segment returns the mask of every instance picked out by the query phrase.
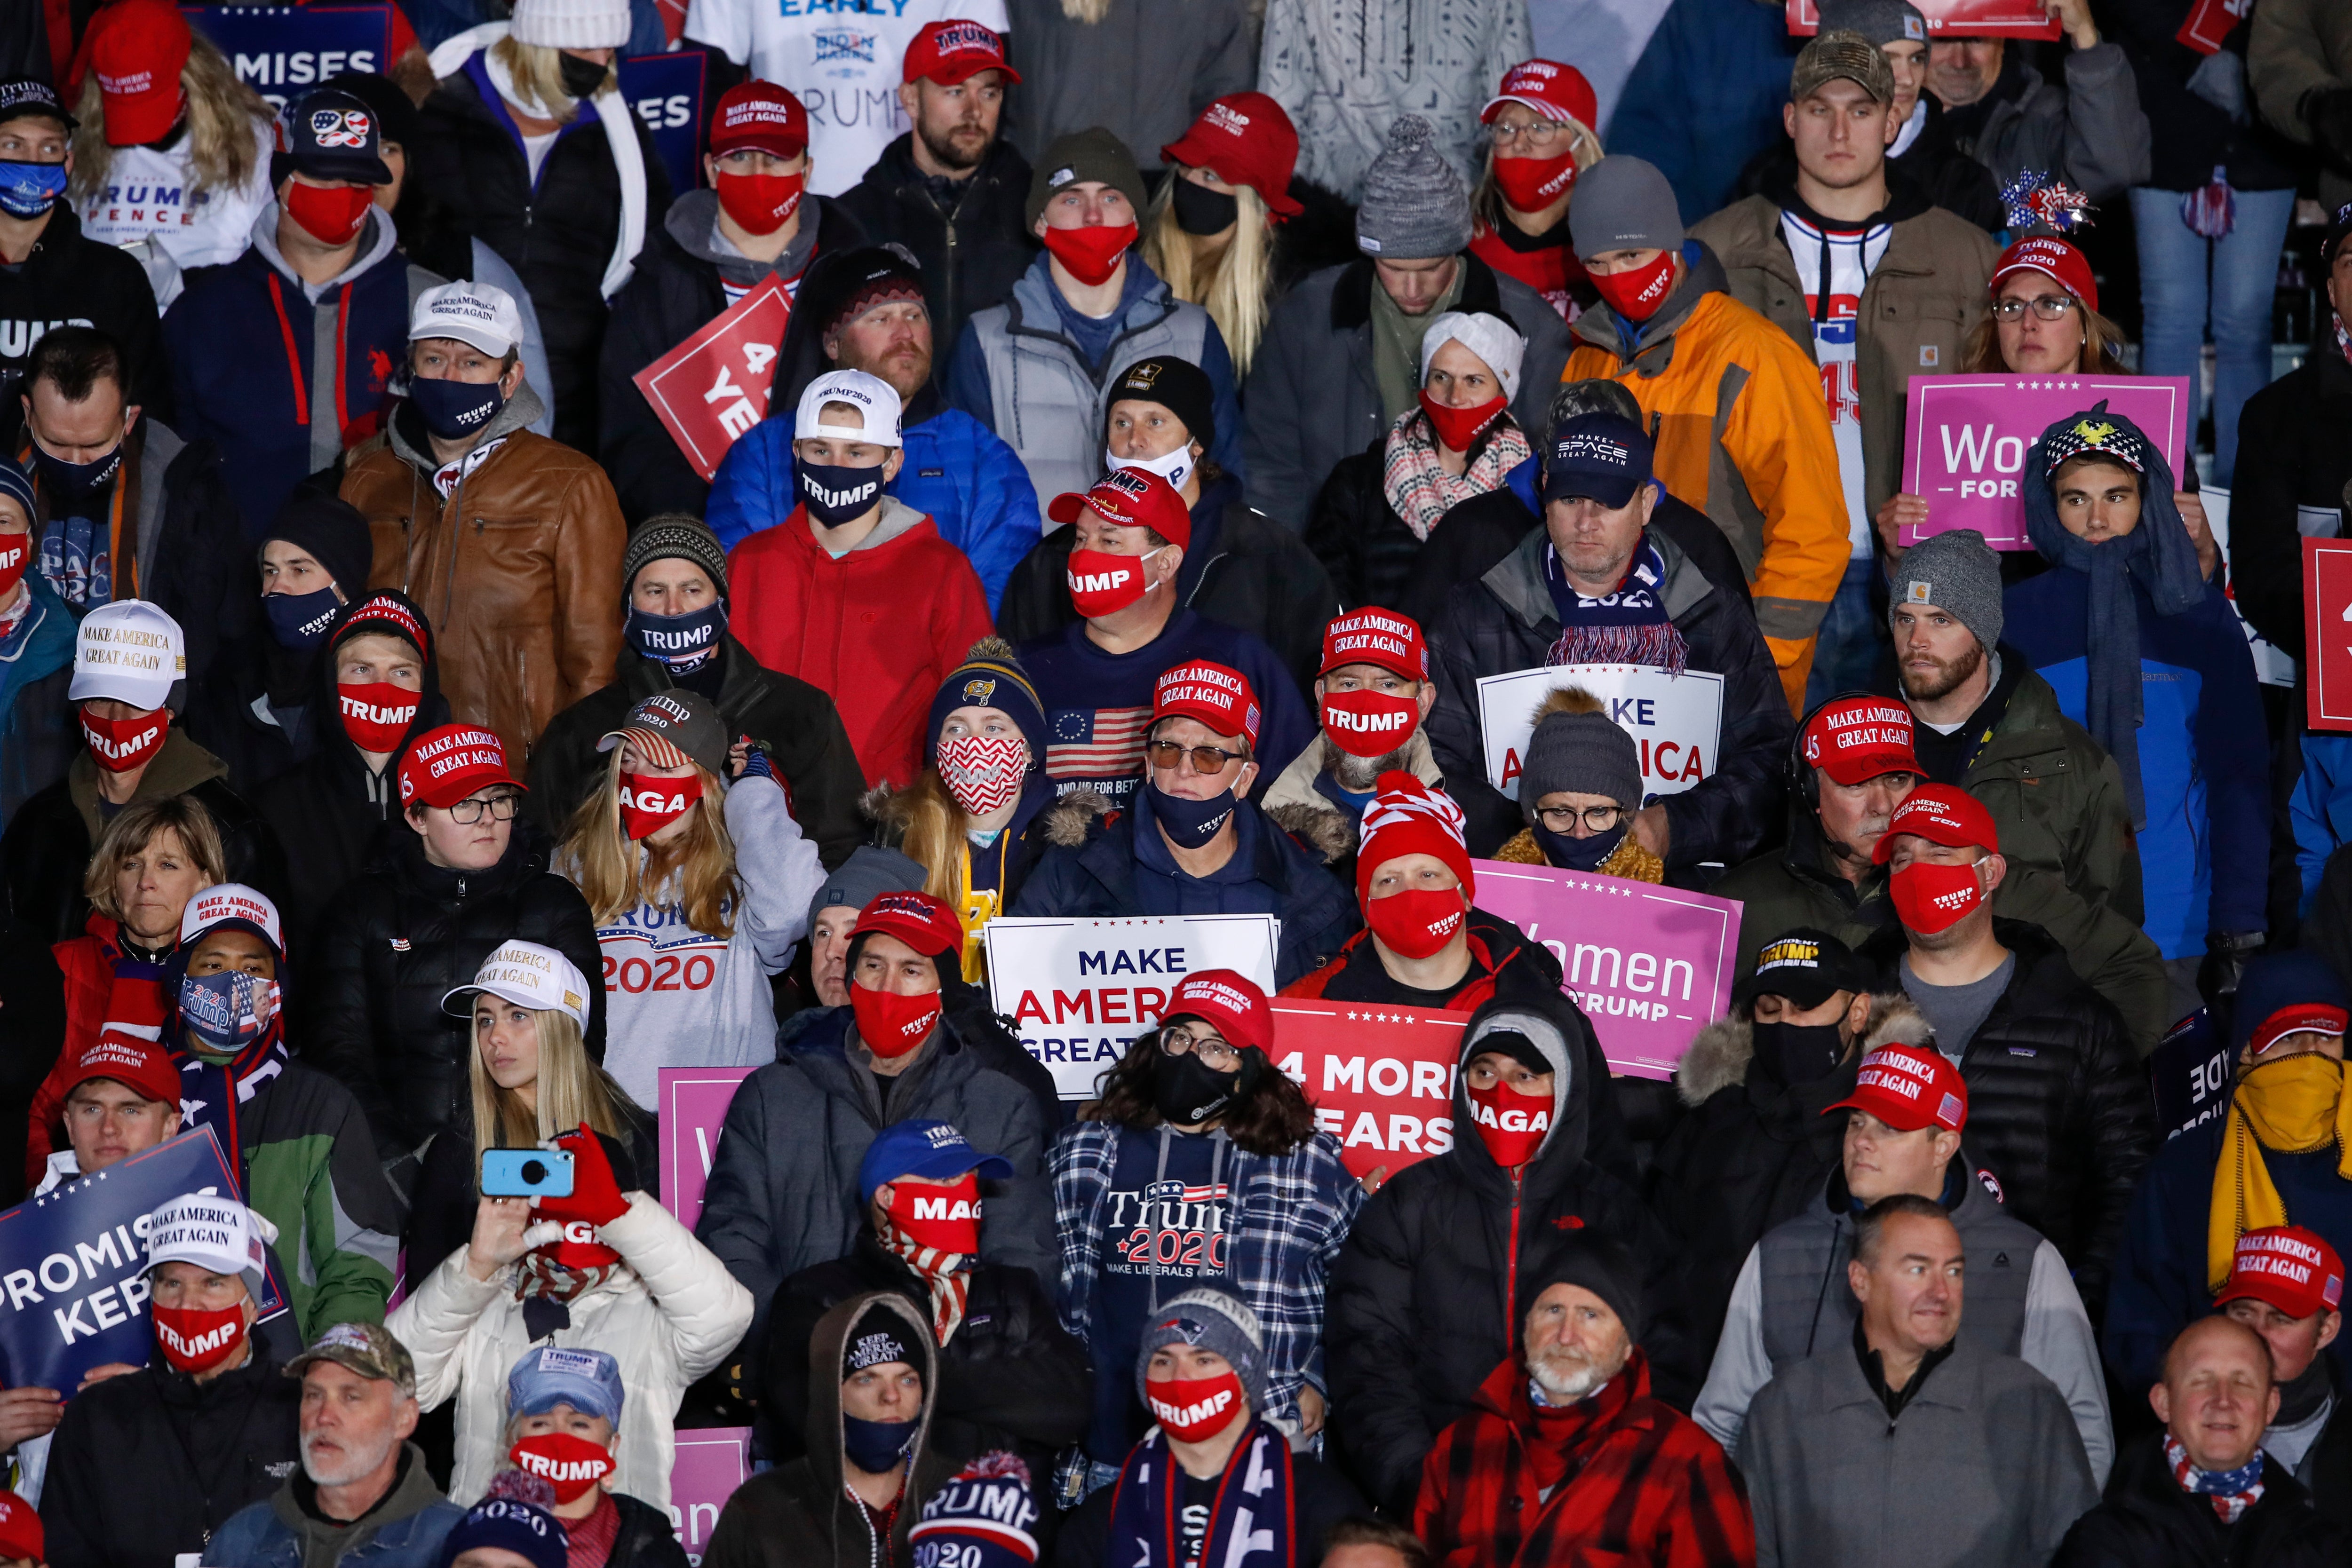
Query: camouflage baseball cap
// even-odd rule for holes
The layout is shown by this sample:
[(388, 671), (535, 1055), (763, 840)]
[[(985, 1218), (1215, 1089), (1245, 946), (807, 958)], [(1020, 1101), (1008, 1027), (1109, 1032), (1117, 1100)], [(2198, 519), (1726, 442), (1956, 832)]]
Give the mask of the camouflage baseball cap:
[(1793, 104), (1812, 96), (1826, 82), (1839, 78), (1852, 79), (1879, 103), (1892, 103), (1895, 91), (1892, 67), (1880, 48), (1860, 33), (1847, 30), (1826, 30), (1819, 33), (1801, 50), (1792, 71), (1789, 98)]
[(329, 1360), (368, 1380), (390, 1380), (403, 1396), (415, 1396), (415, 1376), (412, 1355), (394, 1334), (381, 1324), (347, 1322), (327, 1327), (305, 1352), (290, 1360), (284, 1369), (287, 1376), (300, 1378), (313, 1363)]

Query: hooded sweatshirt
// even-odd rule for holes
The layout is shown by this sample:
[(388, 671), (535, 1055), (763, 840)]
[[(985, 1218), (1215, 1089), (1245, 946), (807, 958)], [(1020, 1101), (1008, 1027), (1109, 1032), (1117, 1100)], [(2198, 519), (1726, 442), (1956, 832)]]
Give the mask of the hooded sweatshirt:
[(181, 273), (234, 261), (247, 245), (256, 217), (275, 204), (269, 173), (274, 138), (271, 120), (257, 117), (252, 124), (257, 153), (254, 169), (243, 185), (194, 190), (191, 139), (184, 121), (157, 144), (112, 148), (104, 180), (79, 201), (79, 214), (85, 234), (101, 243), (128, 248), (150, 240), (156, 255), (142, 258), (152, 278), (158, 279), (157, 304), (166, 310), (175, 300)]

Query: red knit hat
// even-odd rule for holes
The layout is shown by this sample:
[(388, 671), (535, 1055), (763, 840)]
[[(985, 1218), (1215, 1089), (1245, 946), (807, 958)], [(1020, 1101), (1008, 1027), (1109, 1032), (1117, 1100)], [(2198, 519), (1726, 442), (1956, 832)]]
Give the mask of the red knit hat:
[(1988, 283), (1989, 296), (1997, 298), (2003, 279), (2012, 273), (2029, 270), (2042, 272), (2091, 311), (2098, 310), (2097, 287), (2086, 256), (2074, 245), (2051, 235), (2036, 235), (2014, 241), (1999, 257)]
[(41, 1519), (30, 1503), (14, 1491), (0, 1491), (0, 1559), (29, 1561), (37, 1563), (46, 1561), (45, 1533)]
[(931, 894), (917, 891), (883, 893), (867, 903), (852, 929), (852, 937), (870, 932), (890, 935), (922, 955), (935, 958), (961, 950), (964, 940), (961, 925), (950, 904)]
[(1466, 845), (1465, 816), (1444, 791), (1432, 788), (1412, 773), (1395, 769), (1381, 776), (1373, 800), (1363, 814), (1357, 867), (1357, 889), (1360, 904), (1366, 904), (1372, 877), (1381, 864), (1408, 853), (1426, 853), (1437, 857), (1457, 874), (1465, 901), (1475, 898), (1475, 874)]
[(141, 145), (160, 140), (179, 118), (184, 99), (180, 78), (193, 46), (190, 26), (177, 7), (166, 0), (113, 0), (92, 19), (88, 47), (90, 69), (99, 81), (103, 101), (105, 141), (113, 147)]
[(2247, 1231), (2237, 1239), (2229, 1279), (2214, 1300), (2216, 1309), (2241, 1299), (2260, 1300), (2297, 1321), (2340, 1307), (2345, 1275), (2339, 1255), (2322, 1237), (2296, 1226), (2279, 1226)]
[(1220, 1034), (1235, 1048), (1270, 1049), (1274, 1036), (1271, 1009), (1265, 992), (1257, 984), (1234, 969), (1213, 969), (1193, 973), (1178, 985), (1168, 1004), (1162, 1018), (1198, 1017), (1216, 1027)]
[(1162, 158), (1167, 163), (1208, 169), (1229, 184), (1251, 186), (1278, 218), (1295, 217), (1304, 212), (1304, 205), (1287, 193), (1299, 150), (1299, 139), (1292, 121), (1278, 102), (1264, 93), (1251, 91), (1224, 95), (1205, 108), (1181, 139), (1161, 147)]
[(1218, 736), (1242, 736), (1255, 750), (1262, 730), (1262, 708), (1248, 676), (1237, 670), (1207, 660), (1192, 660), (1163, 672), (1155, 685), (1150, 724), (1179, 716), (1194, 718)]
[(1336, 618), (1327, 626), (1318, 674), (1327, 674), (1339, 667), (1354, 664), (1370, 664), (1410, 680), (1425, 682), (1431, 675), (1426, 641), (1421, 626), (1410, 617), (1374, 605)]

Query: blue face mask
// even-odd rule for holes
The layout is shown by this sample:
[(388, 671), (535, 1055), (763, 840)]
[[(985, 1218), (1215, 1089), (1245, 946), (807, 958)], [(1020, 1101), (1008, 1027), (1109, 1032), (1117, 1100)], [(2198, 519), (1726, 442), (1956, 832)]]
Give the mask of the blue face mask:
[(93, 462), (75, 463), (56, 456), (35, 442), (32, 452), (38, 471), (50, 486), (65, 497), (79, 497), (95, 491), (114, 478), (122, 461), (122, 450), (119, 444), (110, 454)]
[(1538, 821), (1532, 825), (1533, 835), (1549, 864), (1558, 868), (1593, 872), (1621, 845), (1629, 823), (1622, 815), (1618, 825), (1611, 831), (1580, 839), (1552, 832)]
[(273, 641), (289, 652), (308, 652), (320, 644), (341, 605), (332, 586), (306, 594), (266, 594), (262, 601)]
[(1230, 787), (1207, 800), (1193, 800), (1173, 795), (1150, 783), (1151, 814), (1174, 844), (1192, 851), (1205, 847), (1232, 816), (1237, 802)]
[(445, 441), (469, 439), (481, 434), (503, 406), (505, 395), (497, 382), (475, 382), (418, 377), (411, 381), (408, 395), (430, 434)]
[(44, 214), (67, 188), (68, 179), (64, 165), (0, 161), (0, 209), (17, 218), (31, 219)]
[(275, 982), (236, 970), (226, 970), (210, 975), (184, 977), (180, 987), (179, 1006), (190, 1049), (199, 1054), (226, 1059), (236, 1056), (260, 1036), (266, 1027), (260, 1016), (263, 1004), (274, 1001)]
[(728, 622), (725, 600), (717, 600), (701, 609), (678, 615), (659, 615), (632, 607), (627, 612), (624, 632), (631, 646), (645, 657), (664, 661), (674, 674), (683, 674), (698, 668), (719, 651)]
[(876, 1422), (843, 1414), (845, 1455), (851, 1464), (871, 1474), (887, 1474), (898, 1466), (916, 1436), (918, 1422)]

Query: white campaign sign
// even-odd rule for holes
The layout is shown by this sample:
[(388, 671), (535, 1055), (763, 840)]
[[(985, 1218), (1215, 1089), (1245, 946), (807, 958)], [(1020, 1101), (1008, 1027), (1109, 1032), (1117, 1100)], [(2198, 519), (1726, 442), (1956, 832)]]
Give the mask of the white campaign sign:
[(1514, 800), (1536, 713), (1552, 691), (1578, 685), (1600, 699), (1610, 716), (1634, 737), (1640, 754), (1645, 798), (1683, 792), (1714, 773), (1720, 739), (1724, 681), (1720, 674), (1688, 670), (1678, 676), (1656, 666), (1628, 664), (1574, 664), (1546, 667), (1481, 678), (1477, 682), (1486, 769), (1489, 783)]
[[(2282, 649), (2262, 638), (2238, 610), (2232, 591), (2229, 596), (2232, 612), (2249, 644), (2260, 684), (2291, 688), (2296, 682), (2296, 662)], [(2231, 492), (2207, 486), (2200, 492), (2210, 532), (2224, 561), (2230, 558)], [(2298, 533), (2303, 537), (2336, 538), (2341, 522), (2341, 514), (2320, 509), (2298, 507)]]
[(1164, 1014), (1171, 995), (1187, 975), (1207, 969), (1234, 969), (1273, 994), (1280, 921), (1270, 915), (1097, 919), (999, 917), (983, 926), (992, 1005), (999, 1016), (1010, 1019), (1024, 1048), (1050, 1069), (1063, 1099), (1092, 1100), (1100, 1076), (1123, 1055), (1129, 1042)]

